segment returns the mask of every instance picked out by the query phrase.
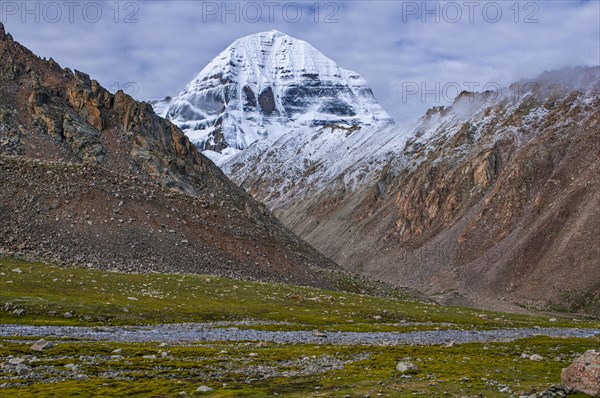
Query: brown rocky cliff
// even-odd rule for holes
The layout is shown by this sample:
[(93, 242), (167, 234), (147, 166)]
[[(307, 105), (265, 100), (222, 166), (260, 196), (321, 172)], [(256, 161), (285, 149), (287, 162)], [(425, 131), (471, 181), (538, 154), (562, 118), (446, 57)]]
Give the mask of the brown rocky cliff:
[[(119, 172), (142, 171), (162, 184), (194, 193), (193, 183), (198, 184), (221, 172), (198, 152), (181, 131), (169, 122), (156, 116), (149, 105), (137, 102), (119, 90), (114, 96), (84, 73), (62, 69), (53, 61), (44, 61), (13, 41), (10, 35), (3, 35), (1, 42), (3, 79), (7, 86), (4, 91), (4, 102), (27, 112), (19, 112), (18, 122), (27, 128), (45, 134), (58, 141), (66, 155), (81, 161), (97, 163)], [(16, 91), (16, 96), (11, 100), (10, 95)]]

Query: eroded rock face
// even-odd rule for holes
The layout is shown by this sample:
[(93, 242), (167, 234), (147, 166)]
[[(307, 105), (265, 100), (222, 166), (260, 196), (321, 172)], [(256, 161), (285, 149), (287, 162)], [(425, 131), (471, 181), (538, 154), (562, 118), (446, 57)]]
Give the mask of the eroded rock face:
[(590, 350), (583, 355), (575, 360), (569, 367), (562, 370), (561, 379), (562, 384), (575, 390), (589, 395), (593, 397), (600, 397), (600, 351)]

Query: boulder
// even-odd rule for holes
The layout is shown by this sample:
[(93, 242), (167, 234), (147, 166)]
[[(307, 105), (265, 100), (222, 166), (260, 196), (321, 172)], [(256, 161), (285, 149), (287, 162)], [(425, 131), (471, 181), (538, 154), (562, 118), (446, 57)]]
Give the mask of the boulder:
[(416, 373), (420, 371), (419, 367), (410, 362), (399, 362), (396, 367), (396, 371), (403, 373)]
[(24, 364), (20, 364), (16, 366), (15, 371), (17, 374), (21, 376), (29, 374), (31, 372), (31, 368), (28, 366)]
[(589, 350), (577, 359), (568, 367), (562, 370), (561, 379), (562, 384), (575, 390), (589, 395), (593, 397), (600, 397), (600, 351)]
[(54, 347), (53, 343), (42, 338), (34, 343), (34, 344), (30, 346), (30, 349), (36, 351), (42, 351)]

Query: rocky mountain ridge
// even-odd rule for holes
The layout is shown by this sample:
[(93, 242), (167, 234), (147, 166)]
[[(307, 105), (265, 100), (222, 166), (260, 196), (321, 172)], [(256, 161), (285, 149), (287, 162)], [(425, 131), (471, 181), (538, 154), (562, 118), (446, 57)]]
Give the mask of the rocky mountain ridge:
[(326, 127), (301, 134), (291, 133), (274, 140), (259, 142), (226, 162), (221, 168), (235, 181), (268, 206), (290, 228), (346, 268), (367, 273), (400, 285), (415, 287), (449, 302), (472, 304), (493, 303), (500, 299), (526, 306), (574, 310), (599, 310), (595, 304), (600, 296), (599, 280), (585, 277), (600, 272), (599, 191), (599, 122), (600, 110), (599, 68), (574, 68), (545, 73), (532, 80), (518, 82), (497, 93), (461, 93), (452, 106), (432, 108), (409, 132), (397, 127), (350, 130)]

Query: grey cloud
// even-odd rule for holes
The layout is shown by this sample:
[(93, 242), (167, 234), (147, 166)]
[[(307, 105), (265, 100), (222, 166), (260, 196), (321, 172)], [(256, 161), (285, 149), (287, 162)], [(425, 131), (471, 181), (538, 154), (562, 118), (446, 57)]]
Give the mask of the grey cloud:
[[(213, 15), (210, 22), (203, 22), (203, 2), (185, 1), (136, 1), (138, 23), (127, 24), (122, 22), (127, 10), (121, 8), (117, 24), (109, 7), (113, 2), (103, 3), (103, 18), (96, 23), (90, 23), (77, 16), (72, 24), (64, 18), (56, 23), (28, 21), (23, 24), (18, 16), (2, 15), (7, 29), (14, 37), (40, 56), (52, 57), (62, 65), (85, 71), (106, 86), (118, 87), (134, 81), (140, 89), (135, 96), (139, 99), (159, 98), (176, 94), (215, 56), (238, 37), (265, 30), (276, 29), (308, 41), (342, 66), (363, 74), (372, 87), (378, 100), (399, 122), (409, 122), (419, 117), (425, 109), (435, 104), (431, 95), (424, 104), (418, 95), (403, 100), (402, 90), (405, 83), (413, 82), (433, 88), (435, 83), (470, 82), (508, 84), (512, 81), (535, 76), (543, 71), (567, 66), (600, 64), (600, 1), (557, 1), (535, 2), (540, 8), (535, 16), (540, 22), (528, 24), (522, 22), (527, 10), (521, 10), (519, 23), (515, 23), (508, 7), (513, 2), (502, 2), (503, 16), (497, 23), (486, 22), (478, 13), (474, 22), (470, 24), (465, 15), (459, 23), (434, 22), (428, 16), (428, 22), (422, 23), (419, 15), (403, 20), (408, 2), (380, 1), (348, 1), (338, 4), (337, 12), (333, 17), (340, 23), (323, 23), (323, 19), (336, 8), (320, 9), (318, 24), (314, 22), (315, 15), (309, 9), (315, 2), (303, 3), (303, 18), (297, 23), (287, 22), (281, 12), (283, 1), (271, 24), (265, 16), (258, 23), (235, 23), (230, 15), (226, 24)], [(421, 7), (422, 1), (410, 2)], [(427, 7), (432, 8), (436, 3), (428, 2)], [(118, 3), (124, 8), (127, 1)], [(521, 2), (523, 9), (528, 2)]]

